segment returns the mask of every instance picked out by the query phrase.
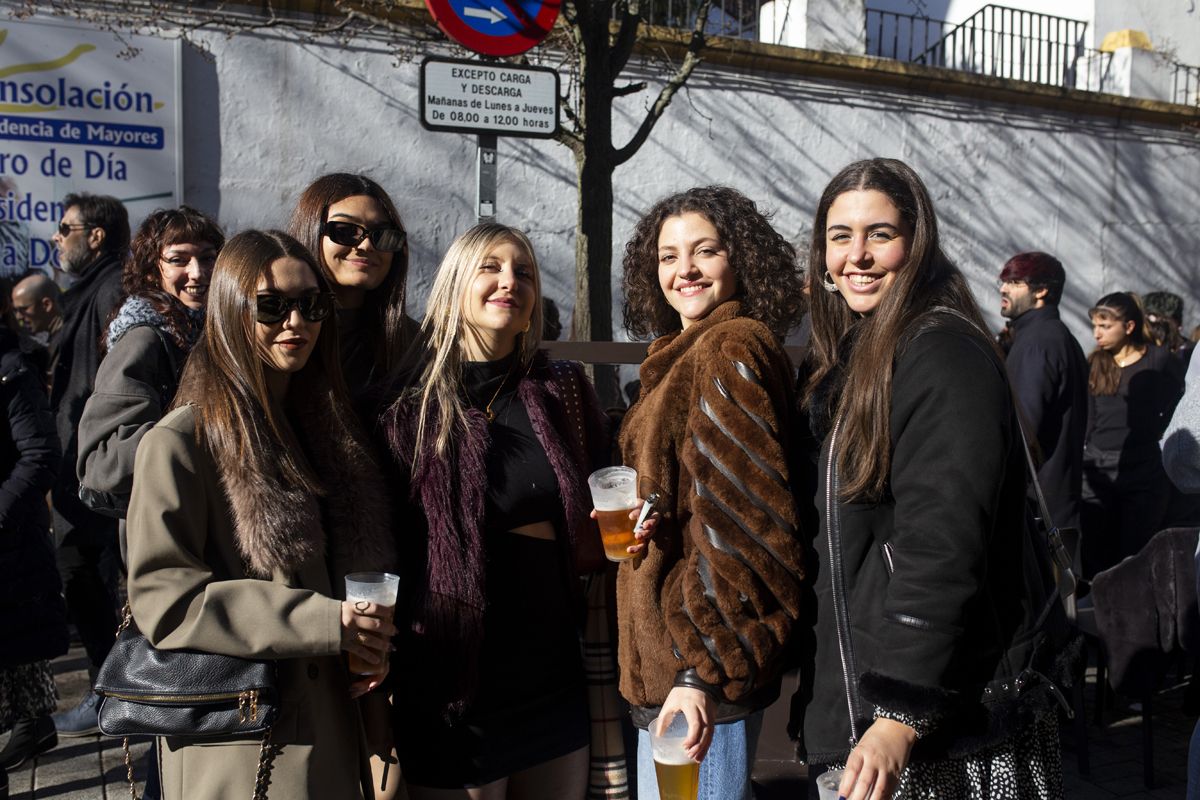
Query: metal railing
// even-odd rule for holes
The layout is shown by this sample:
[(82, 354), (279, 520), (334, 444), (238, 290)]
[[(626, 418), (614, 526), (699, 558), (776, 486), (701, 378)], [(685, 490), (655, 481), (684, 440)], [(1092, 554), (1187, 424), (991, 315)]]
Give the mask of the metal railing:
[[(705, 28), (705, 34), (742, 38), (758, 38), (759, 12), (763, 0), (712, 0)], [(693, 28), (702, 0), (644, 0), (640, 3), (643, 21), (649, 24), (688, 29)]]
[(1186, 105), (1200, 105), (1200, 66), (1194, 66), (1176, 63), (1173, 70), (1171, 100), (1176, 103)]
[(1088, 23), (1072, 19), (989, 4), (959, 24), (912, 15), (867, 8), (867, 54), (992, 76), (1055, 85), (1074, 85), (1076, 64), (1082, 53)]

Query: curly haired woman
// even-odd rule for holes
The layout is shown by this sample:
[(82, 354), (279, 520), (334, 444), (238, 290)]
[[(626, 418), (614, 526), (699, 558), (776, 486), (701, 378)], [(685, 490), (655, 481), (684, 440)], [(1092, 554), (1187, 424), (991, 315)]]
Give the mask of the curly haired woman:
[(639, 798), (658, 799), (646, 726), (682, 712), (689, 722), (688, 755), (700, 763), (700, 796), (738, 800), (753, 797), (749, 780), (764, 708), (778, 696), (785, 643), (802, 609), (802, 552), (787, 456), (793, 378), (780, 338), (798, 321), (803, 278), (792, 249), (748, 198), (726, 187), (695, 188), (660, 200), (639, 221), (624, 253), (625, 324), (634, 335), (655, 336), (640, 372), (642, 395), (626, 416), (620, 440), (623, 463), (638, 469), (641, 496), (658, 492), (663, 519), (643, 561), (621, 564), (618, 580), (620, 686), (639, 729)]

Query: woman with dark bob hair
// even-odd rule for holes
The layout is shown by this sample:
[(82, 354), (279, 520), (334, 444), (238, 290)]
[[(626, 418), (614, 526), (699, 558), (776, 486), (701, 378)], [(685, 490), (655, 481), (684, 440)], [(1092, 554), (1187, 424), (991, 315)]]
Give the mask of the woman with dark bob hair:
[(1152, 343), (1139, 299), (1131, 293), (1117, 292), (1101, 297), (1089, 312), (1097, 348), (1089, 355), (1088, 420), (1084, 446), (1082, 512), (1084, 570), (1088, 578), (1138, 552), (1162, 526), (1167, 515), (1172, 486), (1163, 466), (1159, 442), (1184, 391), (1183, 363), (1165, 347)]
[(158, 740), (164, 799), (215, 800), (252, 794), (262, 757), (270, 766), (270, 794), (283, 799), (373, 797), (362, 718), (353, 698), (377, 687), (387, 673), (352, 679), (342, 654), (350, 652), (375, 665), (383, 661), (395, 629), (377, 604), (342, 600), (343, 576), (354, 571), (395, 569), (395, 556), (381, 475), (351, 412), (339, 370), (336, 328), (326, 322), (334, 307), (329, 285), (306, 250), (284, 232), (251, 230), (232, 237), (219, 254), (212, 277), (206, 326), (184, 369), (172, 410), (143, 438), (137, 452), (129, 514), (129, 606), (138, 628), (159, 650), (185, 649), (274, 662), (280, 707), (266, 747), (258, 736), (212, 740), (166, 737)]
[(642, 561), (620, 565), (617, 590), (620, 687), (639, 729), (638, 798), (659, 798), (646, 727), (683, 712), (688, 722), (687, 754), (700, 763), (700, 796), (742, 800), (752, 798), (750, 779), (763, 709), (778, 696), (784, 649), (795, 622), (801, 615), (802, 545), (790, 480), (787, 445), (792, 414), (792, 368), (780, 341), (800, 315), (803, 281), (793, 250), (749, 199), (731, 188), (705, 186), (659, 200), (638, 222), (624, 255), (625, 325), (635, 335), (656, 337), (641, 368), (642, 393), (625, 418), (619, 441), (624, 463), (638, 470), (641, 497), (657, 492), (663, 517)]
[(809, 764), (845, 766), (838, 793), (845, 798), (1052, 798), (1062, 794), (1054, 686), (1043, 675), (1064, 675), (1066, 667), (1038, 633), (1037, 615), (1056, 611), (1026, 525), (1026, 467), (1014, 404), (1003, 361), (992, 343), (965, 277), (942, 252), (933, 202), (916, 172), (896, 159), (875, 159), (853, 163), (834, 176), (818, 202), (810, 248), (812, 336), (805, 397), (812, 433), (821, 446), (815, 504), (820, 523), (815, 544), (817, 613), (814, 684), (803, 722), (803, 751)]
[(300, 194), (288, 230), (314, 255), (326, 279), (332, 284), (338, 307), (337, 317), (343, 370), (352, 398), (361, 398), (367, 387), (397, 367), (417, 335), (418, 324), (406, 314), (405, 303), (409, 253), (406, 230), (393, 201), (378, 183), (363, 174), (333, 173), (319, 177)]

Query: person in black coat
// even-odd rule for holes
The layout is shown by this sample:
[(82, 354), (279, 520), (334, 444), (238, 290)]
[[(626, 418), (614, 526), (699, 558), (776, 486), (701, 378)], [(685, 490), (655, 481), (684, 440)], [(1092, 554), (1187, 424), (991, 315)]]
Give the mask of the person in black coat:
[[(52, 492), (54, 534), (59, 545), (58, 561), (70, 616), (85, 647), (92, 679), (111, 648), (117, 624), (117, 589), (121, 574), (116, 520), (94, 513), (79, 500), (76, 466), (78, 427), (87, 397), (91, 394), (100, 360), (100, 342), (109, 318), (123, 296), (121, 265), (129, 247), (130, 233), (126, 209), (115, 197), (72, 193), (63, 200), (64, 213), (54, 240), (62, 269), (75, 279), (62, 298), (63, 320), (51, 366), (50, 402), (63, 452), (63, 462)], [(88, 693), (79, 707), (54, 716), (59, 735), (70, 736), (97, 734), (95, 695)]]
[(810, 275), (821, 277), (809, 295), (813, 323), (805, 401), (815, 441), (822, 442), (815, 507), (821, 521), (815, 542), (817, 615), (812, 692), (803, 718), (801, 748), (808, 763), (845, 766), (838, 793), (851, 798), (928, 797), (1048, 798), (1062, 796), (1054, 686), (1040, 674), (1051, 671), (1054, 654), (1035, 646), (1039, 612), (1055, 603), (1026, 525), (1026, 473), (1012, 394), (1000, 355), (992, 344), (965, 278), (940, 250), (933, 204), (920, 178), (899, 160), (875, 159), (851, 164), (831, 180), (818, 205), (809, 257)]
[(0, 660), (0, 730), (14, 729), (0, 757), (0, 786), (7, 786), (5, 771), (56, 745), (56, 735), (47, 715), (54, 709), (57, 696), (49, 660), (68, 650), (66, 615), (49, 527), (49, 513), (45, 499), (60, 464), (59, 445), (39, 370), (21, 350), (17, 334), (0, 318), (0, 446)]
[(1135, 295), (1116, 291), (1101, 298), (1089, 312), (1097, 347), (1089, 357), (1088, 425), (1085, 439), (1082, 525), (1084, 574), (1089, 577), (1138, 552), (1165, 524), (1171, 496), (1171, 484), (1164, 469), (1159, 442), (1184, 391), (1182, 362), (1166, 349), (1150, 342), (1141, 306)]
[(1058, 308), (1065, 282), (1065, 272), (1057, 257), (1041, 252), (1025, 252), (1009, 258), (1000, 275), (1001, 315), (1009, 319), (1012, 342), (1007, 354), (1006, 365), (1029, 438), (1036, 441), (1042, 459), (1037, 474), (1054, 523), (1061, 527), (1078, 528), (1082, 482), (1082, 454), (1086, 428), (1087, 382), (1088, 367), (1082, 348), (1060, 318)]

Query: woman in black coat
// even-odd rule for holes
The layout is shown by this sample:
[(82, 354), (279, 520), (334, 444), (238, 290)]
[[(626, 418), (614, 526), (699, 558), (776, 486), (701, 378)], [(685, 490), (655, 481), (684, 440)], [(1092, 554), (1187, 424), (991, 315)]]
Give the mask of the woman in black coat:
[[(0, 321), (0, 417), (0, 663), (0, 730), (15, 729), (0, 757), (0, 798), (7, 798), (7, 769), (15, 769), (28, 758), (52, 748), (58, 741), (48, 715), (55, 707), (57, 695), (49, 660), (68, 650), (66, 617), (52, 539), (46, 495), (59, 468), (61, 453), (40, 370), (22, 350), (5, 314)], [(7, 286), (0, 288), (3, 298), (9, 295)]]
[(803, 743), (810, 763), (846, 766), (838, 794), (853, 800), (918, 797), (1048, 798), (1062, 795), (1054, 687), (1034, 669), (1054, 660), (1031, 617), (1044, 607), (1046, 582), (1025, 527), (1025, 468), (1011, 388), (965, 279), (940, 250), (932, 200), (918, 176), (899, 160), (877, 159), (851, 164), (833, 179), (819, 202), (810, 252), (811, 275), (822, 277), (811, 293), (813, 326), (806, 397), (812, 428), (821, 446), (816, 507), (821, 522), (815, 546), (818, 612), (813, 693), (803, 724)]
[(1133, 294), (1117, 292), (1102, 297), (1089, 312), (1097, 347), (1089, 357), (1088, 411), (1083, 460), (1082, 522), (1084, 571), (1088, 578), (1138, 552), (1164, 525), (1173, 489), (1163, 466), (1159, 442), (1184, 391), (1182, 362), (1165, 347), (1150, 342), (1141, 306)]

